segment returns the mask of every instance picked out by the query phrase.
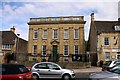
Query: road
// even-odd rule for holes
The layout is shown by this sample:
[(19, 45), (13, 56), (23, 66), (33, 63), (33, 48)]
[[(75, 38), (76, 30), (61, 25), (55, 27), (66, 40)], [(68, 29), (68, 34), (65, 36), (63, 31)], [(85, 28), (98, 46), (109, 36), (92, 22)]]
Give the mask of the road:
[(76, 75), (76, 76), (75, 80), (87, 80), (88, 79), (90, 74), (94, 72), (100, 72), (101, 70), (101, 68), (99, 67), (90, 67), (92, 68), (79, 69), (74, 69), (74, 71)]

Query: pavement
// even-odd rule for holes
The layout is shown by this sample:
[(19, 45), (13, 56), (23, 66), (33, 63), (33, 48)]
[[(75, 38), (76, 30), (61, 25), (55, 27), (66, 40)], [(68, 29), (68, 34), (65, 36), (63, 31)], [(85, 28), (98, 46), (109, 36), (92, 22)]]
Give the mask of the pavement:
[(101, 71), (101, 67), (89, 67), (91, 68), (86, 68), (78, 69), (74, 69), (72, 70), (76, 73), (85, 73), (88, 72), (86, 73), (91, 72), (100, 72)]

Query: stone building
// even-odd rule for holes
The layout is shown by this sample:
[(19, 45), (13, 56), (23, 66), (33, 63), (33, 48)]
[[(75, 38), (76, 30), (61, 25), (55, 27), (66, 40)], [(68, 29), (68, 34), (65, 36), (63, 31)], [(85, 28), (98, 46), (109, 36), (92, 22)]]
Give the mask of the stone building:
[(15, 53), (14, 55), (17, 53), (22, 53), (26, 54), (27, 52), (27, 41), (21, 38), (19, 38), (19, 34), (16, 35), (15, 33), (15, 29), (13, 26), (13, 29), (12, 27), (10, 31), (0, 31), (1, 35), (1, 56), (0, 54), (1, 58), (0, 57), (1, 61), (0, 59), (1, 63), (4, 63), (6, 60), (8, 56), (8, 55), (12, 55), (10, 54)]
[(52, 59), (58, 59), (59, 57), (59, 61), (72, 61), (72, 55), (75, 54), (79, 54), (77, 55), (83, 54), (85, 53), (84, 44), (84, 23), (85, 25), (84, 17), (82, 16), (69, 16), (67, 17), (53, 17), (35, 18), (30, 18), (30, 21), (28, 22), (29, 28), (29, 35), (28, 48), (28, 52), (30, 56), (29, 59), (31, 61), (35, 60), (40, 61), (44, 60), (48, 61)]
[(99, 63), (101, 61), (106, 61), (111, 60), (120, 59), (120, 19), (119, 17), (118, 21), (95, 21), (94, 18), (94, 13), (92, 13), (91, 16), (91, 23), (90, 27), (89, 42), (88, 40), (90, 47), (91, 60), (92, 64)]

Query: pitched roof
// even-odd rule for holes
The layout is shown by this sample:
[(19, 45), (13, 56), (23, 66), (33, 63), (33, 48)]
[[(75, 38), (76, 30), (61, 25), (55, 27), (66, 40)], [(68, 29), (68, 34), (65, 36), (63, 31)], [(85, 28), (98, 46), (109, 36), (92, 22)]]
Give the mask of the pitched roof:
[[(1, 32), (2, 32), (2, 44), (13, 44), (14, 46), (15, 42), (15, 39), (18, 38), (16, 34), (15, 33), (11, 31), (0, 31)], [(19, 38), (21, 40), (27, 42), (26, 40)]]
[(17, 38), (16, 34), (14, 32), (10, 31), (2, 31), (2, 44), (14, 44), (15, 43), (14, 39), (15, 41), (15, 38)]
[(120, 25), (120, 22), (118, 21), (94, 21), (94, 25), (96, 29), (98, 34), (102, 33), (103, 32), (120, 32), (120, 31), (116, 31), (114, 27), (116, 25)]

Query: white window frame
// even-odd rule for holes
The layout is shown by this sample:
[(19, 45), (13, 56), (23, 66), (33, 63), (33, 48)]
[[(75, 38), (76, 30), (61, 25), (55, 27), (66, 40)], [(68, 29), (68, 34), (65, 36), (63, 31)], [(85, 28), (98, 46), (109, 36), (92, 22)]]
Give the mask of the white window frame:
[[(45, 45), (43, 45), (42, 48), (42, 55), (45, 56), (46, 56), (47, 53), (44, 54), (44, 51), (46, 52), (47, 52), (47, 46)], [(44, 50), (44, 46), (45, 46), (45, 50)]]
[[(79, 39), (79, 31), (80, 30), (76, 29), (74, 31), (74, 39)], [(77, 31), (77, 32), (76, 33), (76, 31)]]
[(68, 29), (65, 29), (64, 32), (64, 39), (68, 39), (68, 33), (69, 33)]
[[(64, 51), (63, 49), (64, 53), (63, 51), (64, 55), (65, 56), (68, 56), (69, 54), (69, 46), (68, 45), (64, 45)], [(65, 48), (65, 46), (67, 46), (67, 50)], [(66, 50), (67, 52), (67, 55), (66, 54)]]
[(110, 42), (109, 37), (104, 37), (104, 45), (106, 46), (110, 45)]
[[(110, 60), (110, 52), (105, 52), (105, 60), (108, 61)], [(106, 57), (108, 57), (107, 53), (108, 55), (109, 53), (109, 58)]]
[[(79, 49), (79, 45), (75, 45), (74, 46), (74, 54), (78, 54), (79, 54)], [(77, 51), (78, 53), (77, 53), (76, 53), (76, 48), (75, 50), (76, 46), (78, 47), (78, 50)]]
[[(58, 31), (59, 30), (55, 29), (53, 31), (53, 39), (58, 39)], [(55, 33), (55, 31), (56, 31), (56, 32)]]
[(38, 39), (38, 30), (34, 30), (34, 39)]
[(47, 39), (47, 30), (43, 30), (42, 40), (43, 39)]
[(2, 44), (2, 49), (6, 49), (10, 50), (12, 47), (12, 45), (10, 44), (4, 44), (3, 46)]
[[(37, 46), (38, 45), (33, 45), (33, 53), (37, 53)], [(35, 51), (35, 46), (36, 46), (36, 50)]]

